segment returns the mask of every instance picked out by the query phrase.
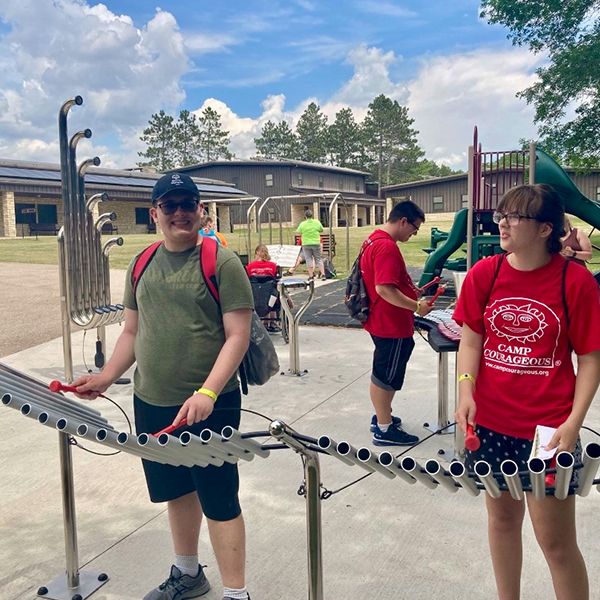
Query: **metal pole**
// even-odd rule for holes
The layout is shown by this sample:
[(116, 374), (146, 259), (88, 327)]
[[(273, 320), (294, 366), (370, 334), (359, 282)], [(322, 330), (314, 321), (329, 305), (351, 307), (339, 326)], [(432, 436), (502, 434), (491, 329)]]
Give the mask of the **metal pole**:
[(536, 146), (535, 142), (531, 142), (529, 148), (529, 184), (534, 185), (536, 181), (535, 179), (536, 175)]

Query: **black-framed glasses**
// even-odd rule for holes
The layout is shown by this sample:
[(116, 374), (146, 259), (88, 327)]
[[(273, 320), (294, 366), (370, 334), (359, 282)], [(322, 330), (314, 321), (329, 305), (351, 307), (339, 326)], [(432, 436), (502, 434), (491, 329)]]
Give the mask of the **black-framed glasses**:
[(166, 200), (157, 204), (157, 208), (158, 206), (165, 215), (172, 215), (179, 209), (184, 212), (195, 212), (198, 208), (199, 204), (199, 200), (192, 198), (187, 199), (179, 200), (178, 201), (172, 200)]
[(419, 230), (420, 229), (420, 225), (418, 226), (413, 222), (409, 220), (408, 219), (408, 223), (415, 229), (415, 232), (413, 233), (417, 233)]
[(493, 213), (493, 222), (498, 225), (504, 218), (509, 226), (519, 225), (521, 220), (538, 220), (534, 217), (531, 217), (527, 215), (523, 215), (515, 212), (507, 213), (496, 212)]

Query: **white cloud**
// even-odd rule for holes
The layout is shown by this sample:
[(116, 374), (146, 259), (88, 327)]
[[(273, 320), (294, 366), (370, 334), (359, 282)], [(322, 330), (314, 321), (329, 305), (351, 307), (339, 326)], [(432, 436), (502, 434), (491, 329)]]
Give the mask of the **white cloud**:
[(73, 109), (69, 128), (91, 127), (97, 135), (125, 135), (130, 129), (147, 122), (148, 116), (161, 108), (177, 106), (186, 97), (179, 81), (189, 67), (182, 35), (173, 16), (160, 10), (139, 30), (128, 15), (116, 15), (101, 3), (91, 7), (80, 0), (21, 0), (1, 4), (0, 17), (11, 30), (0, 38), (0, 65), (4, 66), (0, 94), (0, 123), (2, 127), (1, 151), (7, 158), (20, 156), (29, 146), (31, 155), (46, 161), (58, 161), (53, 142), (57, 138), (56, 122), (58, 110), (63, 101), (77, 94), (84, 96), (84, 107)]

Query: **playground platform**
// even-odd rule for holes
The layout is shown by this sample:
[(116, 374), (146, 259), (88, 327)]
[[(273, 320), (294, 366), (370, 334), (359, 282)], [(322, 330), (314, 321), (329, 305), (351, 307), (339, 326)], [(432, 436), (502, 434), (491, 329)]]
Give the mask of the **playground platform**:
[[(324, 582), (325, 599), (373, 600), (490, 599), (496, 595), (487, 548), (484, 496), (474, 498), (461, 491), (453, 494), (374, 475), (322, 502)], [(75, 490), (81, 571), (106, 572), (111, 579), (91, 597), (95, 600), (137, 600), (166, 577), (172, 556), (165, 506), (149, 503), (138, 459), (126, 454), (102, 458), (74, 448)], [(0, 599), (5, 600), (32, 600), (38, 588), (65, 570), (57, 434), (9, 409), (0, 408), (0, 459), (2, 476), (0, 499)], [(300, 362), (310, 372), (304, 377), (275, 376), (265, 387), (251, 389), (244, 406), (273, 418), (281, 418), (300, 432), (312, 436), (326, 434), (357, 446), (370, 446), (369, 422), (372, 412), (368, 396), (371, 344), (367, 334), (357, 329), (303, 326), (300, 330)], [(241, 498), (246, 521), (248, 542), (247, 581), (253, 600), (300, 600), (307, 597), (305, 509), (303, 498), (296, 493), (303, 477), (300, 457), (290, 450), (278, 450), (268, 458), (241, 464)], [(394, 407), (409, 431), (426, 435), (421, 423), (434, 420), (436, 413), (436, 356), (424, 340), (416, 336), (416, 348), (407, 373), (405, 389), (399, 394)], [(588, 563), (593, 598), (599, 596), (600, 546), (597, 542), (600, 494), (594, 489), (589, 497), (578, 500), (579, 541)], [(7, 364), (44, 381), (63, 377), (61, 339), (56, 339), (0, 359)], [(532, 600), (553, 598), (550, 578), (528, 522), (524, 530), (525, 555), (522, 597)], [(324, 455), (321, 460), (323, 486), (333, 491), (365, 473)], [(205, 529), (201, 535), (200, 557), (214, 588), (203, 598), (217, 600), (222, 598), (218, 572)], [(452, 447), (452, 436), (436, 436), (410, 452), (419, 461), (438, 457), (438, 449)], [(99, 400), (93, 403), (116, 428), (127, 428), (123, 417), (112, 404)], [(131, 415), (131, 386), (112, 386), (107, 393)], [(76, 373), (84, 372), (81, 355), (82, 331), (72, 335)], [(241, 430), (265, 429), (268, 421), (245, 413)], [(288, 350), (280, 336), (274, 337), (283, 370), (288, 366)], [(600, 429), (600, 398), (596, 398), (587, 423)], [(117, 324), (107, 328), (108, 344), (111, 348), (120, 330)], [(90, 449), (107, 451), (98, 445)]]

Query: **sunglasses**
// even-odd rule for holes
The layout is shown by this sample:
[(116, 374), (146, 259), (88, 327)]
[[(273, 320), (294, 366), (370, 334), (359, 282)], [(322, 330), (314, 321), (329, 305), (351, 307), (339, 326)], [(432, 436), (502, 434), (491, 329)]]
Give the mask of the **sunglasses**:
[(179, 209), (184, 212), (194, 212), (198, 209), (199, 203), (198, 199), (190, 198), (178, 201), (168, 200), (158, 203), (157, 206), (166, 215), (172, 215)]

